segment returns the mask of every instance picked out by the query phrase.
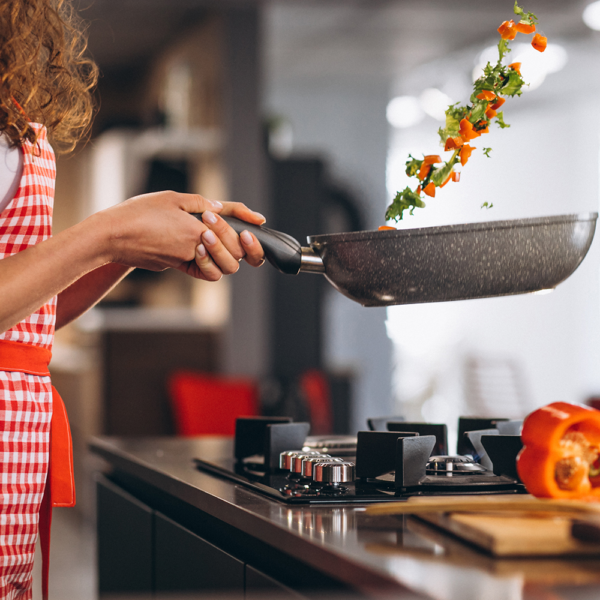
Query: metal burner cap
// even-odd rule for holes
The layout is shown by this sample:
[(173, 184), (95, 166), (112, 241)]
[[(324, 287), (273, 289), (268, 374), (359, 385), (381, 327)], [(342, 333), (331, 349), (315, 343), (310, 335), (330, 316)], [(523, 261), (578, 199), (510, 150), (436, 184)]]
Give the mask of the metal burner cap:
[(290, 472), (296, 474), (301, 474), (302, 470), (302, 462), (305, 458), (314, 457), (324, 457), (322, 456), (330, 457), (328, 456), (316, 451), (311, 451), (307, 452), (299, 452), (295, 453), (291, 459)]
[(340, 462), (329, 461), (331, 462), (319, 462), (313, 465), (313, 480), (318, 483), (322, 483), (335, 486), (340, 484), (354, 481), (355, 477), (355, 463), (346, 461)]
[(293, 458), (299, 454), (306, 455), (308, 454), (313, 455), (321, 455), (317, 452), (312, 453), (308, 453), (302, 450), (291, 450), (280, 453), (279, 468), (287, 471), (291, 470)]
[(324, 455), (322, 456), (317, 456), (305, 457), (302, 461), (301, 472), (302, 478), (308, 478), (312, 479), (313, 475), (314, 467), (316, 463), (325, 462), (331, 463), (332, 462), (340, 463), (345, 462), (340, 458), (333, 458), (328, 455)]
[(486, 470), (483, 466), (473, 461), (470, 457), (457, 455), (455, 456), (431, 456), (426, 466), (426, 471), (430, 473), (447, 473), (451, 472), (466, 473), (471, 473), (485, 472)]

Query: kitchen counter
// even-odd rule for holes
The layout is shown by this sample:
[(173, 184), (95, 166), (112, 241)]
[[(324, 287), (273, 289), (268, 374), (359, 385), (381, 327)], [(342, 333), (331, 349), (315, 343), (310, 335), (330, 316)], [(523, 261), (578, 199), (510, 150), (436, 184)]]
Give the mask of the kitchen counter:
[(495, 559), (413, 517), (368, 517), (363, 506), (340, 505), (292, 507), (260, 495), (238, 484), (198, 471), (192, 462), (195, 457), (209, 459), (232, 454), (232, 441), (210, 437), (199, 439), (149, 438), (138, 439), (98, 438), (91, 441), (91, 451), (104, 458), (111, 467), (108, 476), (111, 482), (185, 527), (200, 528), (199, 534), (216, 543), (214, 536), (222, 535), (226, 550), (277, 580), (276, 563), (281, 562), (282, 580), (293, 589), (293, 572), (305, 579), (314, 578), (316, 589), (322, 584), (341, 593), (354, 590), (367, 595), (384, 592), (402, 599), (428, 597), (445, 600), (535, 600), (551, 598), (555, 600), (594, 600), (600, 597), (600, 558), (552, 559), (535, 558)]

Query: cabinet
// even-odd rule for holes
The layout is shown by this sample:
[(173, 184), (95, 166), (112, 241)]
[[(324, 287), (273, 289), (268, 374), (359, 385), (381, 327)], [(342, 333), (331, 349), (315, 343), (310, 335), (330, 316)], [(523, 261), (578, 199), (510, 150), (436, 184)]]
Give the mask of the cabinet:
[(221, 549), (147, 505), (105, 477), (97, 479), (98, 566), (99, 598), (108, 600), (119, 595), (134, 594), (138, 600), (172, 598), (173, 593), (185, 593), (188, 599), (207, 592), (223, 594), (230, 600), (243, 600), (245, 596), (260, 598), (267, 592), (282, 600), (303, 600), (300, 596), (279, 582)]

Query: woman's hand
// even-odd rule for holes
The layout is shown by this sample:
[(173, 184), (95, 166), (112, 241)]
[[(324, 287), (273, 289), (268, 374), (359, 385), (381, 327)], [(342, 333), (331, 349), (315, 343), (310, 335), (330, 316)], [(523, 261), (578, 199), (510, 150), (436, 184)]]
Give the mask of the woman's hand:
[[(135, 197), (91, 217), (107, 232), (105, 246), (107, 261), (157, 271), (169, 268), (179, 269), (194, 277), (212, 281), (220, 279), (223, 274), (235, 273), (239, 267), (239, 262), (243, 257), (251, 265), (258, 266), (264, 262), (263, 250), (254, 236), (245, 230), (239, 237), (233, 230), (218, 214), (229, 215), (259, 226), (265, 221), (263, 216), (250, 210), (244, 204), (212, 202), (198, 195), (170, 192), (159, 192)], [(202, 222), (188, 213), (204, 213)]]

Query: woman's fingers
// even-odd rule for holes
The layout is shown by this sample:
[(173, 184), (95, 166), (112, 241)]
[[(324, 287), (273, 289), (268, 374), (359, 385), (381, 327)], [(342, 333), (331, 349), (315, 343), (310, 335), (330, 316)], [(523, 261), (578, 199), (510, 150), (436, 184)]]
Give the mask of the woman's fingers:
[(221, 279), (223, 275), (223, 273), (213, 261), (204, 244), (200, 244), (196, 247), (195, 258), (195, 262), (190, 263), (186, 271), (187, 272), (194, 277), (207, 280), (208, 281), (217, 281)]
[(262, 265), (265, 261), (264, 254), (262, 247), (254, 235), (245, 229), (240, 235), (240, 240), (245, 251), (246, 255), (245, 260), (252, 266), (257, 267)]
[(245, 256), (245, 251), (241, 244), (237, 234), (221, 217), (210, 211), (205, 211), (202, 217), (203, 222), (209, 229), (213, 231), (232, 256), (238, 261)]
[(234, 257), (215, 233), (209, 229), (202, 234), (202, 244), (207, 250), (216, 266), (220, 269), (223, 274), (232, 274), (237, 272), (239, 268), (239, 260)]
[(261, 214), (248, 208), (245, 204), (237, 202), (226, 202), (223, 207), (223, 210), (219, 211), (221, 215), (232, 216), (244, 221), (254, 224), (261, 225), (266, 221), (265, 217)]

